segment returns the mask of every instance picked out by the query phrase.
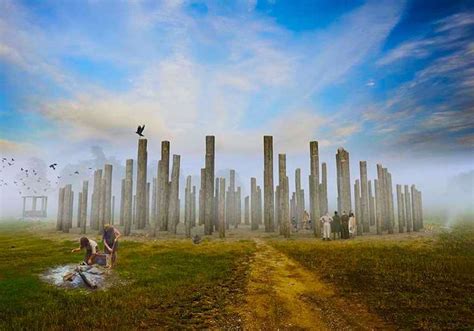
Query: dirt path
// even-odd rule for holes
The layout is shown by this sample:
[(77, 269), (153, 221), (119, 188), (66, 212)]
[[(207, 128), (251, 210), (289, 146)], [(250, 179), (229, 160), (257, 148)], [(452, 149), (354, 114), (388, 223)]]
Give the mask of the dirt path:
[(240, 309), (244, 319), (244, 327), (248, 330), (265, 330), (288, 329), (299, 330), (304, 329), (319, 330), (390, 329), (376, 316), (369, 313), (363, 306), (345, 302), (337, 296), (331, 287), (323, 283), (313, 274), (299, 264), (260, 239), (256, 239), (257, 249), (256, 253), (251, 264), (249, 282), (247, 288), (246, 305)]

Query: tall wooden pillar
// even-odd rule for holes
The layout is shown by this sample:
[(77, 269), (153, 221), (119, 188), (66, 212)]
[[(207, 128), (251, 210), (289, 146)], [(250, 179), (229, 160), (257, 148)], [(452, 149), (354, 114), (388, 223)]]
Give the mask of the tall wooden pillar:
[(104, 222), (109, 223), (113, 223), (112, 220), (112, 174), (113, 166), (110, 164), (105, 164), (104, 168), (105, 188), (104, 186), (105, 191), (104, 212)]
[(91, 208), (91, 228), (95, 230), (99, 230), (99, 215), (100, 199), (101, 191), (102, 175), (102, 171), (102, 169), (95, 170), (94, 175), (93, 191), (92, 195)]
[[(378, 179), (375, 179), (374, 182), (375, 193), (376, 211), (376, 232), (378, 235), (382, 234), (382, 225), (383, 209), (383, 205), (382, 192), (381, 185)], [(377, 170), (379, 170), (379, 165), (377, 165)]]
[[(319, 202), (320, 200), (320, 215), (324, 215), (329, 212), (328, 207), (327, 185), (327, 168), (326, 163), (323, 162), (321, 165), (321, 181), (319, 193), (320, 195)], [(314, 220), (318, 225), (319, 228), (320, 226), (319, 218), (318, 220)]]
[(157, 230), (164, 231), (168, 230), (169, 199), (169, 191), (168, 193), (169, 185), (169, 174), (170, 152), (170, 141), (161, 141), (161, 160), (159, 161), (157, 179), (157, 215), (158, 213), (157, 221), (155, 224), (155, 235)]
[(126, 172), (124, 186), (124, 235), (126, 236), (130, 235), (132, 222), (133, 212), (133, 159), (126, 159)]
[(205, 186), (205, 225), (205, 235), (211, 235), (213, 231), (213, 217), (214, 189), (214, 177), (215, 155), (215, 136), (206, 136), (206, 145), (205, 170), (206, 174), (205, 179), (206, 179)]
[(359, 166), (360, 164), (360, 192), (361, 196), (360, 201), (360, 220), (357, 221), (361, 223), (363, 228), (363, 232), (369, 232), (370, 230), (369, 202), (368, 188), (367, 167), (367, 161), (360, 161)]
[(341, 215), (344, 210), (347, 213), (352, 210), (351, 195), (350, 165), (349, 154), (344, 148), (340, 147), (337, 152), (336, 157), (337, 172), (338, 188), (338, 206), (339, 212)]
[(191, 226), (194, 227), (196, 226), (196, 188), (195, 184), (192, 188), (192, 213), (191, 218), (192, 216), (191, 222)]
[(404, 231), (405, 220), (404, 219), (404, 204), (402, 190), (401, 185), (397, 184), (396, 187), (397, 197), (398, 225), (398, 229), (399, 233), (403, 233)]
[[(314, 235), (319, 238), (320, 232), (320, 224), (319, 220), (321, 216), (321, 211), (325, 208), (322, 208), (321, 203), (322, 201), (324, 203), (321, 198), (324, 194), (324, 192), (319, 192), (324, 190), (324, 177), (322, 185), (320, 190), (319, 177), (319, 149), (317, 141), (310, 141), (310, 174), (309, 178), (310, 210), (310, 215), (312, 222)], [(323, 176), (327, 175), (326, 174), (325, 163), (324, 165), (323, 171)], [(298, 206), (298, 192), (296, 191), (296, 202)], [(326, 184), (326, 189), (327, 187), (327, 181)]]
[(273, 136), (264, 136), (264, 220), (265, 232), (274, 232), (274, 194), (273, 171)]
[(137, 228), (141, 229), (145, 228), (146, 222), (146, 212), (147, 182), (147, 139), (140, 138), (138, 141), (137, 169), (136, 199), (136, 218), (137, 216), (136, 224)]
[(362, 215), (361, 217), (362, 212), (361, 209), (360, 182), (358, 178), (355, 182), (354, 189), (355, 209), (354, 216), (355, 214), (356, 220), (356, 225), (357, 235), (360, 235), (359, 236), (363, 234), (363, 225), (361, 221)]
[(242, 209), (241, 202), (241, 186), (237, 187), (237, 191), (235, 199), (235, 207), (236, 219), (235, 228), (236, 228), (241, 224), (241, 220), (242, 216), (241, 213)]
[(99, 230), (99, 234), (102, 234), (104, 229), (105, 222), (106, 222), (105, 218), (106, 204), (106, 184), (107, 184), (105, 176), (102, 176), (101, 185), (101, 187), (99, 199)]
[(246, 196), (244, 200), (244, 223), (245, 225), (249, 225), (250, 223), (250, 200), (249, 202), (250, 197), (248, 196)]
[(258, 203), (256, 179), (257, 178), (253, 177), (251, 179), (251, 197), (250, 195), (251, 203), (251, 230), (257, 230), (259, 226), (258, 223), (258, 207), (257, 205)]
[(191, 238), (191, 229), (192, 223), (191, 219), (192, 217), (192, 199), (191, 182), (192, 178), (189, 174), (186, 179), (185, 194), (185, 213), (184, 217), (185, 227), (185, 234), (187, 238)]
[(81, 208), (81, 234), (85, 234), (86, 233), (87, 223), (87, 212), (88, 206), (87, 208), (88, 202), (88, 181), (83, 181), (82, 191)]
[(169, 230), (171, 233), (176, 234), (176, 228), (179, 221), (179, 184), (180, 162), (180, 155), (173, 155), (173, 161), (171, 177), (171, 184), (169, 198), (170, 203), (169, 206), (168, 220)]
[(77, 216), (77, 227), (80, 228), (81, 228), (81, 219), (82, 221), (81, 214), (82, 196), (82, 192), (79, 192), (78, 197)]
[(158, 181), (157, 177), (156, 177), (152, 179), (151, 198), (150, 224), (151, 225), (153, 229), (155, 229), (157, 225), (157, 209), (158, 205), (157, 198), (157, 181)]
[(280, 208), (279, 214), (280, 222), (279, 220), (280, 228), (280, 233), (285, 237), (290, 237), (290, 230), (289, 207), (289, 191), (288, 178), (286, 174), (286, 154), (279, 154), (279, 186), (280, 194), (279, 192)]
[(205, 180), (206, 175), (205, 168), (201, 168), (200, 184), (199, 199), (199, 225), (203, 225), (205, 222), (204, 223), (205, 215), (205, 188), (206, 178)]
[(120, 210), (119, 223), (122, 227), (124, 224), (124, 207), (125, 189), (125, 179), (122, 179), (121, 182), (121, 189), (120, 206)]
[(225, 238), (225, 231), (226, 227), (225, 220), (225, 203), (226, 199), (225, 194), (225, 178), (220, 178), (219, 185), (218, 207), (218, 219), (219, 227), (218, 225), (219, 237), (221, 238)]
[[(63, 228), (63, 221), (64, 201), (65, 189), (64, 187), (59, 189), (58, 199), (58, 203), (57, 220), (56, 229), (57, 231), (61, 231)], [(24, 196), (23, 198), (24, 204), (25, 206), (25, 202), (26, 198)]]

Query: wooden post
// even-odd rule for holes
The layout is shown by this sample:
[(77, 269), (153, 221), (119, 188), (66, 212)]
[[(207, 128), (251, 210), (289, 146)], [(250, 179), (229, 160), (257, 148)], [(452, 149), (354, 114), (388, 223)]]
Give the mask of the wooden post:
[(395, 220), (394, 211), (394, 203), (393, 190), (391, 173), (387, 171), (387, 184), (388, 192), (387, 190), (388, 198), (388, 209), (389, 213), (388, 220), (389, 221), (388, 226), (388, 233), (393, 235), (394, 231), (394, 224)]
[[(382, 221), (382, 217), (383, 201), (381, 195), (381, 191), (382, 191), (380, 187), (379, 180), (375, 178), (374, 182), (375, 192), (376, 212), (376, 232), (378, 235), (382, 234), (381, 227)], [(377, 164), (377, 168), (378, 170), (378, 166)]]
[(340, 147), (337, 152), (336, 157), (337, 170), (338, 186), (338, 195), (339, 211), (342, 215), (343, 210), (347, 213), (352, 210), (351, 193), (350, 167), (349, 154), (344, 148)]
[(399, 233), (403, 233), (404, 231), (404, 225), (405, 221), (404, 219), (403, 202), (403, 198), (402, 194), (401, 185), (397, 184), (396, 187), (397, 197), (397, 201), (398, 221), (398, 227)]
[(124, 185), (125, 186), (124, 193), (124, 235), (126, 236), (130, 235), (133, 213), (132, 214), (133, 200), (133, 159), (126, 159), (126, 173)]
[(205, 188), (206, 178), (205, 180), (206, 175), (205, 168), (201, 168), (200, 186), (199, 197), (199, 225), (203, 225), (204, 224), (205, 214)]
[(150, 221), (150, 225), (152, 225), (153, 230), (156, 229), (157, 225), (157, 209), (158, 205), (157, 198), (157, 181), (158, 181), (157, 177), (156, 177), (152, 179), (151, 206)]
[(192, 214), (192, 200), (191, 183), (192, 178), (189, 174), (186, 179), (185, 194), (185, 234), (187, 238), (191, 238), (191, 232), (192, 220), (191, 222)]
[(87, 223), (87, 214), (88, 194), (88, 181), (83, 181), (82, 193), (81, 206), (81, 234), (85, 234), (86, 233)]
[(101, 185), (100, 195), (99, 200), (99, 228), (98, 230), (99, 234), (102, 234), (104, 229), (105, 222), (106, 222), (105, 218), (106, 206), (106, 186), (107, 184), (105, 176), (102, 176)]
[(361, 221), (361, 199), (360, 194), (361, 190), (360, 189), (360, 182), (358, 178), (355, 182), (354, 188), (355, 208), (355, 212), (354, 212), (356, 219), (356, 225), (357, 235), (359, 236), (363, 234), (363, 225)]
[(171, 184), (169, 198), (170, 203), (169, 208), (168, 219), (169, 231), (174, 234), (176, 234), (176, 228), (179, 221), (179, 184), (180, 162), (180, 155), (173, 155), (173, 161), (171, 177)]
[(112, 198), (111, 215), (111, 224), (115, 224), (115, 195), (113, 195)]
[(274, 195), (273, 172), (273, 136), (264, 136), (264, 220), (265, 232), (274, 232)]
[(157, 182), (157, 198), (158, 208), (157, 206), (158, 220), (155, 224), (155, 236), (158, 229), (161, 231), (168, 231), (169, 198), (169, 193), (168, 191), (169, 187), (168, 182), (169, 184), (170, 142), (168, 141), (161, 141), (161, 159), (159, 162), (159, 166)]
[(141, 138), (138, 141), (137, 169), (136, 201), (136, 218), (137, 216), (136, 224), (137, 228), (141, 229), (145, 228), (146, 222), (146, 212), (147, 180), (147, 139)]
[(375, 188), (376, 194), (377, 221), (377, 234), (381, 234), (384, 226), (385, 220), (385, 212), (386, 208), (385, 195), (385, 187), (384, 170), (381, 164), (377, 164), (377, 178), (378, 176), (377, 183), (378, 187)]
[(229, 226), (235, 226), (236, 219), (235, 210), (235, 170), (230, 169), (229, 179), (230, 177), (228, 191), (226, 197), (226, 199), (227, 203), (225, 204), (226, 212), (225, 211), (226, 222), (225, 223), (227, 228), (229, 228)]
[(99, 213), (100, 201), (100, 197), (102, 178), (102, 171), (103, 170), (99, 169), (94, 172), (94, 180), (92, 197), (91, 208), (91, 228), (95, 230), (99, 230)]
[(237, 187), (237, 190), (235, 206), (236, 218), (235, 228), (236, 228), (241, 224), (241, 220), (242, 216), (241, 213), (242, 209), (241, 202), (241, 186)]
[(363, 228), (363, 232), (370, 232), (369, 199), (368, 189), (367, 166), (367, 161), (360, 161), (359, 166), (360, 164), (360, 196), (361, 194), (360, 203), (360, 220), (359, 218), (358, 223), (360, 222)]
[(125, 190), (125, 179), (122, 179), (121, 182), (121, 189), (120, 206), (120, 210), (119, 223), (122, 227), (124, 224), (124, 208)]
[(275, 222), (279, 229), (279, 233), (281, 234), (280, 220), (280, 197), (280, 189), (279, 185), (276, 185), (275, 190)]
[(411, 197), (412, 213), (413, 231), (418, 231), (419, 229), (419, 221), (418, 217), (419, 215), (417, 203), (417, 193), (415, 185), (411, 185)]
[(150, 182), (147, 182), (146, 187), (146, 203), (145, 201), (146, 209), (146, 218), (145, 227), (148, 227), (150, 224), (150, 191), (151, 185), (150, 187)]
[(105, 209), (104, 222), (111, 223), (113, 223), (112, 218), (113, 209), (112, 206), (112, 174), (113, 166), (110, 164), (105, 164), (104, 168), (105, 188), (104, 186), (105, 192), (105, 201), (104, 205)]
[(219, 224), (218, 228), (219, 232), (219, 237), (221, 238), (225, 238), (225, 231), (226, 227), (225, 220), (225, 203), (226, 199), (225, 194), (225, 178), (220, 178), (219, 184), (219, 188), (218, 209), (218, 220)]
[(258, 228), (258, 209), (257, 205), (258, 201), (257, 192), (256, 178), (252, 176), (251, 181), (251, 230), (257, 230)]
[[(213, 217), (212, 215), (213, 222), (212, 226), (217, 232), (218, 230), (219, 225), (218, 214), (218, 208), (219, 188), (219, 178), (216, 177), (215, 180), (213, 199)], [(227, 228), (230, 225), (226, 224)]]
[[(57, 220), (56, 229), (57, 231), (61, 231), (63, 227), (63, 219), (64, 201), (65, 189), (64, 187), (59, 189), (58, 199), (58, 203)], [(26, 199), (24, 196), (23, 200), (25, 206), (25, 201)]]
[(196, 225), (196, 186), (193, 186), (192, 189), (192, 212), (191, 227), (195, 227)]
[(289, 205), (289, 191), (288, 178), (286, 175), (286, 154), (279, 154), (279, 186), (280, 194), (279, 192), (280, 208), (279, 214), (280, 222), (279, 220), (280, 228), (280, 232), (284, 237), (288, 238), (290, 235)]
[[(310, 174), (309, 178), (310, 210), (310, 216), (312, 221), (313, 227), (313, 232), (316, 237), (320, 237), (320, 224), (319, 220), (321, 216), (322, 206), (320, 206), (320, 202), (325, 202), (321, 201), (320, 195), (323, 196), (325, 192), (320, 192), (319, 177), (319, 149), (317, 141), (310, 141)], [(325, 171), (326, 171), (325, 164), (323, 164), (323, 185), (320, 190), (324, 190), (324, 182), (326, 174)], [(298, 191), (296, 191), (296, 200), (298, 205)], [(325, 184), (327, 189), (327, 181)]]
[[(319, 200), (321, 201), (320, 206), (320, 215), (324, 215), (329, 212), (328, 207), (327, 186), (327, 168), (326, 163), (323, 162), (321, 165), (321, 175), (320, 194), (320, 198)], [(319, 219), (314, 221), (319, 225), (316, 226), (320, 227), (320, 224)]]
[(206, 145), (205, 170), (206, 174), (205, 179), (205, 215), (204, 213), (205, 221), (205, 235), (211, 235), (213, 231), (213, 210), (214, 210), (213, 206), (214, 198), (213, 200), (214, 192), (214, 176), (215, 154), (215, 136), (206, 136)]
[(73, 197), (72, 186), (73, 185), (69, 184), (65, 186), (64, 197), (64, 203), (62, 224), (62, 228), (63, 232), (68, 233), (70, 228), (72, 224), (72, 213), (73, 205), (72, 201)]
[(250, 223), (250, 205), (249, 196), (246, 196), (244, 200), (244, 223), (245, 225), (249, 225)]
[(406, 228), (407, 232), (409, 232), (413, 231), (413, 221), (412, 216), (411, 201), (411, 197), (409, 187), (408, 185), (404, 185), (404, 189), (405, 195), (404, 193), (405, 199), (405, 212)]
[(80, 228), (81, 228), (81, 215), (82, 197), (82, 192), (79, 192), (78, 197), (77, 216), (77, 227)]

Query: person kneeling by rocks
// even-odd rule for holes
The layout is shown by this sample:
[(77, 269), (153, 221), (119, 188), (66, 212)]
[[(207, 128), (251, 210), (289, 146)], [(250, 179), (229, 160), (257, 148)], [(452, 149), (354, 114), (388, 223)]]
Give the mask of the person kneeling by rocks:
[(81, 251), (83, 249), (85, 249), (86, 254), (85, 252), (84, 262), (89, 265), (94, 264), (95, 262), (95, 258), (97, 254), (97, 250), (98, 244), (93, 240), (86, 237), (81, 237), (79, 243), (80, 241), (80, 247), (76, 248), (71, 251), (73, 253)]

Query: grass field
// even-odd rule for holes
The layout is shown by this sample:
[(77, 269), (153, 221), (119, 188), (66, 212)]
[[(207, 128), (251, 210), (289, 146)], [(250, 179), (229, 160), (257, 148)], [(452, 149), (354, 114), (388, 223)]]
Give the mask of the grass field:
[[(316, 310), (323, 314), (321, 322), (328, 322), (323, 312), (331, 312), (336, 318), (339, 310), (344, 313), (345, 324), (329, 324), (329, 329), (338, 329), (337, 325), (354, 325), (354, 316), (347, 316), (346, 312), (367, 310), (365, 317), (374, 321), (378, 319), (397, 329), (474, 329), (474, 316), (471, 308), (474, 304), (474, 225), (459, 225), (450, 232), (429, 232), (409, 235), (365, 236), (354, 240), (324, 242), (298, 233), (288, 240), (259, 233), (256, 243), (252, 238), (255, 234), (241, 229), (225, 241), (210, 237), (197, 246), (184, 239), (161, 239), (157, 241), (139, 237), (121, 241), (119, 260), (115, 271), (124, 282), (106, 291), (68, 290), (60, 289), (42, 282), (38, 275), (53, 266), (81, 262), (83, 254), (71, 254), (70, 250), (77, 246), (77, 235), (56, 233), (50, 225), (34, 223), (13, 224), (0, 222), (0, 330), (72, 329), (181, 329), (186, 328), (253, 329), (246, 324), (245, 312), (252, 312), (259, 302), (262, 315), (272, 305), (276, 305), (275, 318), (283, 330), (291, 322), (296, 330), (299, 322), (292, 311), (282, 314), (280, 310), (297, 306), (300, 313), (303, 307), (310, 318)], [(342, 304), (321, 301), (333, 289), (342, 299)], [(266, 296), (271, 294), (276, 298), (293, 301), (282, 307), (281, 302)], [(324, 295), (318, 297), (314, 291)]]
[(474, 325), (474, 256), (474, 228), (472, 224), (457, 225), (452, 232), (443, 233), (435, 237), (397, 240), (383, 239), (322, 242), (318, 241), (271, 241), (272, 245), (320, 276), (323, 281), (334, 285), (337, 293), (346, 298), (350, 304), (363, 303), (373, 312), (380, 316), (397, 328), (406, 329), (472, 329)]
[(127, 284), (107, 291), (68, 290), (58, 289), (43, 283), (37, 275), (52, 266), (82, 261), (82, 254), (71, 254), (69, 250), (77, 246), (77, 242), (42, 239), (26, 231), (25, 226), (13, 226), (9, 224), (0, 224), (0, 329), (78, 329), (117, 328), (121, 329), (166, 327), (173, 329), (186, 327), (205, 328), (220, 326), (237, 327), (240, 323), (238, 318), (226, 308), (230, 302), (242, 300), (242, 292), (246, 277), (245, 265), (255, 245), (250, 241), (206, 242), (196, 246), (187, 241), (133, 242), (122, 242), (119, 265), (116, 271)]

